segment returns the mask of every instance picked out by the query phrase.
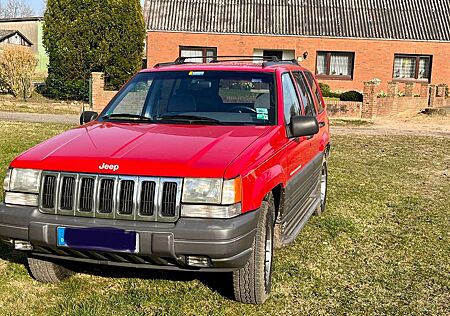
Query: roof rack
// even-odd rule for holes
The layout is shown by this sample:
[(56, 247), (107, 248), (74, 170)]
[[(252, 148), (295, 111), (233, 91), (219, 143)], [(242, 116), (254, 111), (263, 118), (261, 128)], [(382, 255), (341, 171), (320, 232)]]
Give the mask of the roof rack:
[(209, 63), (229, 62), (233, 62), (248, 61), (253, 62), (256, 60), (263, 60), (262, 66), (264, 67), (283, 64), (289, 64), (300, 65), (296, 59), (286, 60), (281, 60), (274, 56), (198, 56), (196, 57), (179, 57), (173, 62), (169, 62), (159, 63), (154, 66), (156, 68), (164, 67), (168, 66), (188, 64), (194, 64), (186, 60), (199, 59), (210, 59)]

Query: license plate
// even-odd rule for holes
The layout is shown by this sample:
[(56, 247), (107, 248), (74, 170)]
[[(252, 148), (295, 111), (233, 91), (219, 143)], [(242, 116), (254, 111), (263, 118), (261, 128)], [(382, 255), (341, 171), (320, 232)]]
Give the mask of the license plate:
[(58, 247), (66, 247), (81, 250), (88, 250), (114, 252), (136, 253), (139, 251), (138, 247), (139, 243), (138, 241), (139, 237), (138, 233), (111, 228), (79, 228), (57, 227), (57, 243)]

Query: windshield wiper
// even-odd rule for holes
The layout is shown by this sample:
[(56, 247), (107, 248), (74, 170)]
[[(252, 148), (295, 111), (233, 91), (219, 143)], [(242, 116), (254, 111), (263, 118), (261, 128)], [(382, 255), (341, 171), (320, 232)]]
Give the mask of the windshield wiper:
[(113, 114), (102, 116), (102, 119), (122, 119), (120, 118), (129, 119), (134, 119), (142, 121), (152, 121), (152, 119), (148, 117), (142, 115), (134, 114), (123, 113), (119, 114)]
[(223, 124), (224, 123), (219, 120), (208, 117), (203, 116), (189, 115), (184, 115), (181, 114), (177, 115), (162, 115), (157, 118), (158, 121), (162, 121), (166, 120), (171, 121), (176, 121), (189, 122), (190, 124), (197, 123), (209, 123), (223, 125)]

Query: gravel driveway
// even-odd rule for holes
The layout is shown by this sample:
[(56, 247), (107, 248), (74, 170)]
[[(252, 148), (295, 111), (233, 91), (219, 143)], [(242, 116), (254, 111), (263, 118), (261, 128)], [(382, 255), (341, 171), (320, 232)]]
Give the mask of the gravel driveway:
[(79, 115), (69, 115), (47, 114), (28, 113), (10, 112), (0, 112), (0, 120), (9, 121), (35, 122), (40, 123), (49, 123), (72, 124), (79, 124)]

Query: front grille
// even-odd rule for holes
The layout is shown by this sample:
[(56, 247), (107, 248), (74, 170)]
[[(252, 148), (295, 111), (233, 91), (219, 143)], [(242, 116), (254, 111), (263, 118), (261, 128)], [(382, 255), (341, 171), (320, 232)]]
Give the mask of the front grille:
[(135, 182), (131, 180), (125, 180), (121, 182), (120, 195), (120, 200), (119, 213), (122, 214), (126, 215), (130, 215), (133, 213), (134, 205), (134, 190)]
[(100, 189), (99, 208), (99, 212), (101, 213), (108, 214), (113, 212), (114, 204), (114, 187), (115, 181), (112, 179), (101, 179), (100, 182)]
[(75, 184), (75, 177), (69, 177), (63, 177), (62, 183), (61, 196), (61, 202), (60, 209), (69, 211), (73, 209), (74, 204)]
[(95, 179), (91, 178), (84, 178), (82, 179), (81, 180), (80, 192), (79, 201), (79, 210), (82, 212), (92, 212), (93, 210), (94, 197)]
[(140, 206), (140, 214), (144, 216), (152, 216), (154, 215), (155, 203), (155, 192), (156, 184), (157, 183), (153, 182), (146, 181), (142, 183), (141, 195)]
[(178, 219), (180, 211), (182, 184), (182, 179), (174, 178), (160, 178), (117, 176), (109, 176), (86, 174), (80, 174), (49, 172), (43, 172), (39, 207), (41, 212), (51, 214), (131, 220), (148, 221), (174, 222)]
[(57, 180), (57, 176), (52, 175), (48, 175), (44, 177), (42, 195), (42, 207), (47, 209), (51, 209), (55, 207), (55, 197)]
[(165, 216), (171, 217), (175, 215), (176, 207), (177, 184), (178, 183), (170, 182), (166, 182), (163, 186), (162, 211), (162, 215)]

